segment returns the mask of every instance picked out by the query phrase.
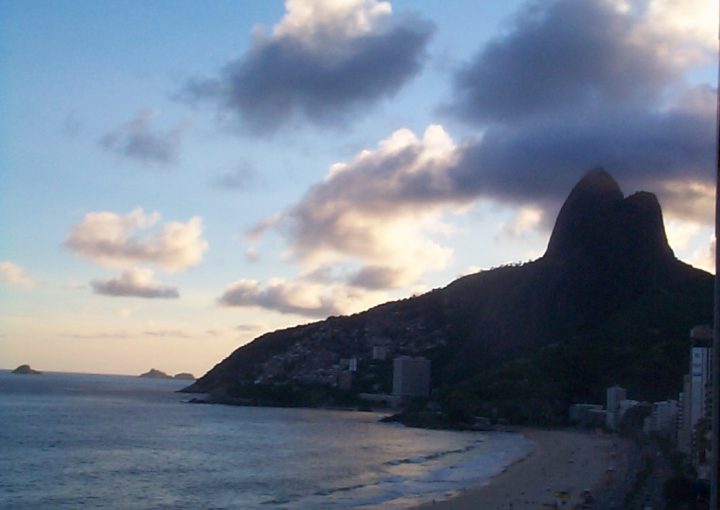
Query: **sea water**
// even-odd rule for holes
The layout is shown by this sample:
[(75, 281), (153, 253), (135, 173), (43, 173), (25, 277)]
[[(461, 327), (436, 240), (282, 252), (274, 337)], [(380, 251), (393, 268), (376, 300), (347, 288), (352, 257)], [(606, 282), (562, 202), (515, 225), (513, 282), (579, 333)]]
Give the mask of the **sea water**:
[(67, 374), (19, 375), (0, 370), (0, 508), (5, 509), (278, 509), (299, 510), (344, 508), (377, 509), (400, 509), (433, 499), (442, 499), (497, 473), (527, 453), (530, 445), (521, 435), (502, 433), (478, 433), (422, 430), (378, 422), (381, 414), (322, 410), (242, 407), (187, 404), (188, 395), (177, 393), (187, 382), (120, 376)]

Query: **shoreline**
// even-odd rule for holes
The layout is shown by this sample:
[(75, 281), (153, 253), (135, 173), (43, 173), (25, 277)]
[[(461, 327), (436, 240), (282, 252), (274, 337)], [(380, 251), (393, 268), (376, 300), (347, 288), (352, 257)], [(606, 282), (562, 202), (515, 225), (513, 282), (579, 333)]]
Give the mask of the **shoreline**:
[(593, 496), (605, 492), (624, 477), (627, 471), (626, 440), (613, 435), (571, 430), (550, 430), (524, 428), (510, 431), (520, 433), (534, 444), (529, 454), (507, 466), (499, 473), (444, 500), (433, 500), (411, 508), (414, 510), (489, 510), (535, 510), (546, 506), (551, 507), (558, 501), (557, 497), (562, 492), (566, 493), (565, 508), (571, 508), (582, 503), (584, 491), (590, 491)]

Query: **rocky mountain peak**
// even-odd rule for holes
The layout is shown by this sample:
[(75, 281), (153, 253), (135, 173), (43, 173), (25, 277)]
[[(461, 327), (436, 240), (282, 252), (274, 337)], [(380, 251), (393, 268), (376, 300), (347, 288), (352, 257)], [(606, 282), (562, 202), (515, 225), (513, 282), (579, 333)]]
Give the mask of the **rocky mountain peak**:
[(655, 195), (647, 192), (638, 192), (626, 198), (616, 181), (605, 170), (593, 170), (584, 176), (575, 186), (562, 207), (556, 221), (545, 256), (550, 259), (569, 261), (582, 260), (614, 264), (623, 259), (630, 261), (636, 258), (657, 263), (666, 262), (675, 256), (668, 244), (660, 206)]

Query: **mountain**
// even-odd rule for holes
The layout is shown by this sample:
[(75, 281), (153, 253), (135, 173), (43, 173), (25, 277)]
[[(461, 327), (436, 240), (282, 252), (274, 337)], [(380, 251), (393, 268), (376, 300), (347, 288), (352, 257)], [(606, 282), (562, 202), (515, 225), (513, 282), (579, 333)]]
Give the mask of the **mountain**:
[(372, 361), (373, 346), (384, 346), (397, 354), (422, 355), (432, 360), (432, 378), (437, 400), (446, 413), (460, 417), (480, 413), (519, 422), (558, 422), (571, 401), (601, 401), (603, 388), (616, 383), (628, 387), (632, 399), (665, 399), (677, 393), (688, 365), (688, 332), (693, 325), (711, 322), (713, 276), (677, 260), (667, 242), (660, 205), (653, 193), (641, 192), (625, 197), (614, 179), (605, 171), (595, 169), (579, 181), (560, 210), (545, 254), (535, 261), (476, 273), (420, 296), (381, 305), (361, 313), (269, 333), (240, 348), (184, 391), (214, 394), (216, 399), (234, 398), (244, 402), (313, 405), (336, 401), (343, 396), (327, 386), (334, 376), (333, 366), (342, 358), (356, 357), (367, 369), (353, 384), (354, 391), (389, 391), (390, 364)]

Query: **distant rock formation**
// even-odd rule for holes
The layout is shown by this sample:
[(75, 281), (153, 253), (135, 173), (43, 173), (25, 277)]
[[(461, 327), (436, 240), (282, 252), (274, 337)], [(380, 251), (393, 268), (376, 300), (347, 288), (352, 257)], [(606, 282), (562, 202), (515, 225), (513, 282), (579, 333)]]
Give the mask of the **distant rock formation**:
[(173, 377), (174, 379), (183, 380), (194, 380), (196, 379), (193, 374), (185, 372), (180, 372), (182, 373), (175, 374)]
[(14, 370), (11, 372), (14, 374), (35, 375), (39, 375), (43, 372), (32, 369), (29, 364), (24, 364), (19, 366)]
[(140, 375), (139, 377), (149, 378), (162, 379), (170, 379), (173, 377), (159, 370), (153, 368), (149, 371)]

